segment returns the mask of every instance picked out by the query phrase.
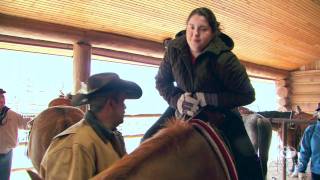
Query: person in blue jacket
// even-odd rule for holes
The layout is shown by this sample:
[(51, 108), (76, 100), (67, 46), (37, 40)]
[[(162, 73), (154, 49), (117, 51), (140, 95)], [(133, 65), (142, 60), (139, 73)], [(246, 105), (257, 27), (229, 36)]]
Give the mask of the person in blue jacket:
[(317, 119), (316, 123), (314, 123), (308, 126), (305, 131), (300, 145), (300, 150), (299, 163), (298, 167), (299, 175), (298, 175), (300, 180), (306, 180), (306, 172), (305, 174), (308, 164), (308, 163), (311, 159), (311, 164), (310, 168), (312, 175), (312, 180), (320, 180), (320, 102), (315, 112), (315, 117), (316, 115)]

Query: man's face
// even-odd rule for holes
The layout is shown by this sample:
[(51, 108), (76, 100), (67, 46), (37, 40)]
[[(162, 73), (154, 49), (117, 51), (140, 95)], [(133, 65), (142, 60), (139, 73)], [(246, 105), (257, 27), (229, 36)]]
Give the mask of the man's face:
[(124, 116), (126, 107), (124, 102), (125, 100), (125, 95), (123, 94), (122, 93), (118, 99), (118, 101), (114, 100), (112, 101), (114, 101), (114, 105), (113, 109), (114, 113), (113, 112), (114, 116), (113, 118), (115, 120), (113, 121), (114, 127), (116, 127), (121, 124), (123, 123)]
[(0, 94), (0, 108), (4, 107), (5, 105), (5, 99), (4, 94)]

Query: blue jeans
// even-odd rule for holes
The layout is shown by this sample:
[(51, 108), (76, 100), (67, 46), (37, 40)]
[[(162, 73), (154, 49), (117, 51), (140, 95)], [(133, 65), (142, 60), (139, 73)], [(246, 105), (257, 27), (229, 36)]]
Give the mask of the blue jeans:
[(312, 180), (320, 180), (320, 174), (318, 174), (312, 173)]
[(11, 149), (8, 153), (4, 154), (0, 154), (0, 180), (9, 180), (10, 176), (12, 160), (12, 151)]

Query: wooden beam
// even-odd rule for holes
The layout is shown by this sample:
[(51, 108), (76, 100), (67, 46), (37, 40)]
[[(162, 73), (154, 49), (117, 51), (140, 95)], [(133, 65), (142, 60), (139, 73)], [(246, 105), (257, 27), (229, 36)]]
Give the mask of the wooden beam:
[[(160, 65), (162, 59), (163, 53), (161, 54), (161, 58), (152, 57), (144, 55), (131, 53), (129, 52), (120, 51), (109, 49), (104, 48), (92, 47), (92, 55), (97, 55), (106, 57), (111, 58), (131, 61), (136, 62), (149, 64), (156, 65)], [(287, 71), (277, 69), (270, 67), (255, 64), (243, 61), (240, 62), (246, 67), (249, 76), (259, 78), (265, 79), (278, 80), (287, 79), (289, 72)], [(44, 40), (40, 40), (25, 38), (11, 36), (5, 35), (0, 35), (0, 42), (5, 42), (17, 44), (21, 44), (33, 46), (38, 46), (55, 48), (60, 49), (70, 49), (72, 52), (73, 44), (59, 42), (55, 42)], [(0, 23), (0, 30), (2, 25)], [(1, 18), (0, 21), (1, 23)]]
[(1, 35), (0, 33), (0, 42), (4, 42), (16, 44), (20, 44), (33, 46), (37, 46), (50, 48), (63, 49), (67, 49), (72, 50), (73, 46), (72, 44), (68, 44), (56, 42), (41, 40), (37, 40), (26, 38), (17, 37), (13, 36)]
[(150, 57), (142, 55), (134, 54), (126, 52), (122, 52), (113, 50), (98, 48), (93, 48), (92, 50), (92, 54), (106, 57), (111, 58), (125, 60), (133, 62), (137, 62), (145, 64), (155, 65), (159, 66), (162, 60), (161, 58)]
[(106, 33), (73, 27), (50, 23), (33, 20), (25, 18), (16, 17), (3, 14), (0, 14), (0, 34), (4, 35), (21, 37), (26, 38), (32, 39), (49, 41), (62, 43), (69, 44), (73, 44), (79, 42), (84, 42), (88, 43), (92, 45), (92, 47), (96, 47), (120, 51), (128, 52), (141, 55), (161, 58), (163, 56), (164, 50), (162, 43), (133, 38), (131, 37), (123, 36), (110, 33)]
[(314, 84), (305, 84), (291, 83), (291, 88), (292, 94), (313, 94), (317, 95), (316, 94), (320, 95), (320, 83)]
[[(320, 102), (320, 94), (293, 94), (290, 98), (292, 102), (297, 103), (313, 103), (315, 104)], [(312, 108), (315, 110), (316, 108), (316, 106)]]
[(247, 73), (251, 76), (259, 78), (277, 80), (285, 79), (289, 78), (289, 71), (282, 70), (266, 66), (255, 64), (249, 62), (241, 61), (242, 64), (246, 67)]
[[(162, 60), (162, 58), (158, 58), (135, 54), (107, 49), (92, 47), (92, 55), (96, 55), (105, 57), (110, 58), (123, 60), (147, 64), (159, 66)], [(16, 44), (20, 44), (32, 46), (46, 47), (48, 48), (61, 49), (70, 50), (71, 53), (73, 49), (73, 44), (71, 44), (60, 43), (54, 42), (41, 40), (37, 40), (25, 38), (10, 36), (4, 35), (0, 35), (0, 42), (4, 42)]]

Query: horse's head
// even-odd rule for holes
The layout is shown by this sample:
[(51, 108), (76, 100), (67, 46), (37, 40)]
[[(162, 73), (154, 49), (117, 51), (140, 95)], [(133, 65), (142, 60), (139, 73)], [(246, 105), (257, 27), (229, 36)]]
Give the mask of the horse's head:
[(311, 121), (315, 120), (315, 118), (313, 114), (310, 114), (302, 111), (299, 105), (298, 107), (297, 105), (296, 110), (297, 111), (293, 111), (293, 114), (292, 119), (302, 120), (306, 120)]

